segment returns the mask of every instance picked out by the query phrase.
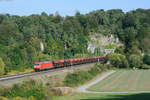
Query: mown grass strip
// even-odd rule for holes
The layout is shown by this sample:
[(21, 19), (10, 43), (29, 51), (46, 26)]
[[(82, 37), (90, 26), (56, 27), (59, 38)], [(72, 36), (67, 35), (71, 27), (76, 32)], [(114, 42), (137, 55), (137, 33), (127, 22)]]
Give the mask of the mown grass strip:
[(126, 71), (122, 71), (125, 73), (123, 73), (118, 77), (114, 80), (109, 83), (104, 89), (103, 87), (103, 91), (109, 91), (117, 87), (115, 86), (118, 86), (119, 82), (117, 82), (121, 80), (119, 79), (123, 79), (126, 74)]
[(130, 73), (133, 73), (132, 77), (122, 86), (120, 90), (122, 91), (126, 91), (124, 90), (129, 91), (135, 91), (136, 89), (137, 82), (141, 74), (140, 71), (134, 71)]
[(146, 71), (141, 70), (141, 74), (142, 73), (140, 77), (139, 78), (139, 79), (137, 83), (137, 90), (141, 90), (141, 89), (143, 86), (143, 81), (145, 81), (145, 76), (148, 75), (144, 72)]
[(125, 71), (123, 75), (122, 73), (122, 77), (121, 77), (116, 80), (115, 79), (113, 83), (112, 81), (112, 85), (108, 87), (107, 87), (106, 91), (111, 91), (109, 92), (114, 91), (118, 91), (118, 85), (120, 88), (119, 84), (120, 86), (120, 82), (121, 84), (124, 80), (129, 74), (129, 72)]
[(143, 82), (143, 85), (147, 87), (146, 88), (145, 90), (150, 90), (150, 85), (149, 87), (150, 83), (150, 71), (146, 71), (147, 73), (147, 74), (145, 78), (147, 80)]
[[(132, 77), (133, 77), (135, 73), (132, 71), (126, 71), (126, 73), (127, 75), (123, 78), (119, 81), (121, 82), (117, 82), (119, 83), (117, 87), (111, 91), (117, 90), (115, 91), (121, 91), (121, 87), (125, 85), (126, 84), (128, 80), (132, 79)], [(128, 91), (128, 89), (127, 89), (123, 91)], [(132, 85), (132, 82), (131, 83)]]
[(148, 70), (121, 70), (117, 72), (110, 76), (93, 86), (88, 89), (89, 91), (104, 92), (112, 92), (129, 91), (148, 91), (150, 90), (149, 83), (150, 85), (150, 80), (149, 75), (150, 77), (150, 71)]
[[(93, 91), (97, 91), (101, 90), (110, 83), (112, 82), (110, 81), (112, 81), (121, 75), (122, 72), (120, 71), (117, 72), (109, 76), (105, 79), (91, 87), (86, 90)], [(117, 77), (116, 78), (116, 76), (117, 76)]]
[(150, 77), (149, 79), (150, 73), (150, 71), (146, 70), (143, 70), (143, 74), (142, 72), (143, 76), (142, 74), (142, 79), (138, 80), (141, 81), (137, 84), (139, 85), (137, 89), (140, 90), (150, 90), (149, 86), (150, 82)]

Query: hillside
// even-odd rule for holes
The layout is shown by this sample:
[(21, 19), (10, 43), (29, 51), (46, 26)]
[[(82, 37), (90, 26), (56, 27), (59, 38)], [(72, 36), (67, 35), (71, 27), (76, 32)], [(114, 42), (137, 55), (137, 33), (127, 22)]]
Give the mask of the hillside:
[[(29, 68), (32, 68), (33, 62), (37, 61), (55, 59), (66, 59), (76, 57), (91, 56), (96, 55), (100, 55), (100, 53), (93, 53), (88, 51), (88, 47), (89, 37), (92, 35), (96, 36), (95, 33), (100, 34), (106, 37), (112, 35), (117, 38), (124, 46), (116, 48), (116, 52), (120, 53), (126, 56), (127, 58), (131, 55), (137, 55), (141, 57), (141, 55), (149, 54), (150, 48), (150, 43), (149, 45), (150, 37), (150, 9), (139, 9), (125, 13), (119, 9), (113, 9), (107, 11), (101, 10), (93, 11), (87, 14), (81, 14), (78, 11), (75, 16), (71, 16), (61, 17), (58, 13), (54, 15), (49, 13), (49, 15), (44, 12), (39, 15), (21, 16), (5, 14), (5, 15), (1, 14), (0, 17), (0, 64), (1, 68), (0, 75), (9, 73), (13, 70), (22, 71)], [(42, 50), (40, 45), (40, 44), (43, 44)], [(149, 62), (144, 62), (145, 64), (149, 64)]]

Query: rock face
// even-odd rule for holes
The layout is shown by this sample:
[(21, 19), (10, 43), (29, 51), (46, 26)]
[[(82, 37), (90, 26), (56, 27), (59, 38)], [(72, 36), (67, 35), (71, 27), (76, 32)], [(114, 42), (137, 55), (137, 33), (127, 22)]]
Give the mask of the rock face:
[(107, 36), (102, 35), (97, 33), (96, 33), (93, 35), (88, 36), (90, 37), (90, 40), (88, 42), (88, 51), (92, 52), (93, 54), (96, 48), (100, 48), (101, 51), (104, 55), (105, 52), (105, 48), (106, 50), (105, 46), (110, 45), (114, 45), (114, 47), (110, 49), (114, 49), (119, 46), (122, 45), (119, 41), (119, 39), (114, 37), (113, 35)]
[(41, 41), (40, 44), (41, 51), (44, 51), (44, 45)]
[(49, 90), (52, 91), (55, 96), (60, 96), (71, 93), (75, 92), (72, 88), (68, 87), (54, 87)]

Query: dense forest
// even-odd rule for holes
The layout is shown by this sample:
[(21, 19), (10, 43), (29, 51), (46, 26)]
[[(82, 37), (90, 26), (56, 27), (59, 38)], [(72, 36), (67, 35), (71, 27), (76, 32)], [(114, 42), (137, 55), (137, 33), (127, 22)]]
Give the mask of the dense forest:
[[(0, 75), (5, 74), (13, 70), (24, 71), (25, 69), (32, 68), (33, 62), (41, 60), (60, 59), (66, 59), (76, 57), (81, 55), (92, 56), (92, 54), (87, 50), (88, 44), (89, 35), (96, 33), (100, 34), (107, 35), (113, 34), (114, 36), (118, 37), (120, 41), (125, 45), (116, 49), (116, 55), (123, 59), (127, 59), (123, 62), (117, 62), (113, 61), (114, 64), (123, 63), (119, 67), (131, 66), (136, 66), (140, 67), (142, 65), (148, 66), (150, 63), (149, 59), (150, 45), (150, 9), (136, 9), (136, 10), (124, 13), (121, 9), (113, 9), (108, 11), (100, 10), (93, 11), (87, 14), (81, 14), (78, 12), (73, 16), (69, 16), (63, 17), (58, 14), (60, 13), (52, 14), (48, 14), (44, 12), (39, 15), (35, 14), (28, 16), (21, 16), (5, 14), (0, 14)], [(44, 50), (41, 50), (40, 43), (44, 44)]]

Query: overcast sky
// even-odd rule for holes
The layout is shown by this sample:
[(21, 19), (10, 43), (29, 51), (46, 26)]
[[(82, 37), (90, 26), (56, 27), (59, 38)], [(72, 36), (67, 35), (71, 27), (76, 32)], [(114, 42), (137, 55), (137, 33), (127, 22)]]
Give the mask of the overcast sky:
[(44, 11), (45, 12), (49, 14), (51, 13), (55, 13), (57, 10), (61, 15), (65, 16), (66, 15), (74, 15), (76, 11), (79, 11), (84, 14), (94, 10), (102, 9), (106, 10), (113, 9), (121, 9), (125, 12), (132, 10), (134, 10), (138, 8), (149, 9), (150, 7), (150, 0), (0, 0), (0, 13), (7, 13), (15, 15), (26, 15), (35, 14), (39, 14)]

